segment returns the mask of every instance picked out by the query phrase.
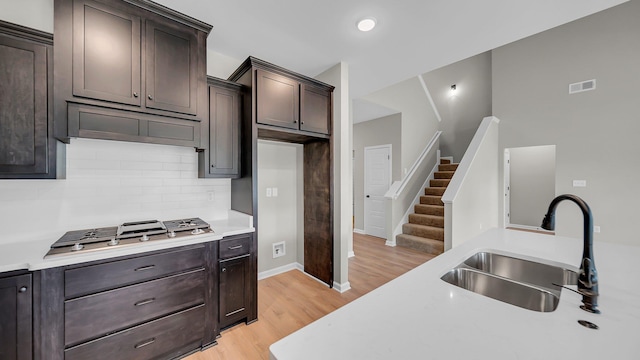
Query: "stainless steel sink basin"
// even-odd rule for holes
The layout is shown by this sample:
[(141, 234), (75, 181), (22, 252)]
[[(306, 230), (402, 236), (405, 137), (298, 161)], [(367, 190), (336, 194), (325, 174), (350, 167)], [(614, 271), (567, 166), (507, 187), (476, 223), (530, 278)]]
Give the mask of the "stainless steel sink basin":
[(559, 285), (577, 285), (577, 280), (578, 276), (576, 272), (565, 268), (513, 257), (489, 252), (479, 252), (465, 260), (464, 264), (470, 267), (492, 274), (520, 282), (543, 287), (549, 289), (557, 289)]
[(480, 252), (473, 255), (441, 277), (444, 281), (467, 290), (507, 303), (527, 309), (542, 312), (550, 312), (556, 309), (560, 298), (562, 285), (576, 285), (578, 276), (576, 272), (566, 267), (550, 265), (543, 263), (490, 252)]
[(444, 275), (441, 279), (449, 283), (485, 296), (530, 310), (542, 312), (550, 312), (555, 310), (558, 304), (560, 295), (559, 290), (556, 295), (551, 291), (540, 289), (526, 284), (513, 281), (496, 276), (473, 269), (461, 268), (454, 268)]

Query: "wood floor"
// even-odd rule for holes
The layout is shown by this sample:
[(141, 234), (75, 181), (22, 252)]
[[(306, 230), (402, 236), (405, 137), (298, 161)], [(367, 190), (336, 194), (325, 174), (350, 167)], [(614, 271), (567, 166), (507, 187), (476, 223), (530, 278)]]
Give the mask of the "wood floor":
[(205, 351), (196, 353), (185, 359), (191, 360), (220, 360), (269, 359), (269, 346), (278, 340), (384, 284), (434, 257), (435, 256), (400, 247), (389, 247), (384, 244), (385, 240), (378, 238), (354, 233), (354, 251), (356, 256), (349, 260), (349, 278), (351, 289), (341, 294), (316, 281), (298, 270), (294, 270), (265, 279), (258, 282), (258, 321), (250, 325), (241, 324), (222, 332), (217, 345)]

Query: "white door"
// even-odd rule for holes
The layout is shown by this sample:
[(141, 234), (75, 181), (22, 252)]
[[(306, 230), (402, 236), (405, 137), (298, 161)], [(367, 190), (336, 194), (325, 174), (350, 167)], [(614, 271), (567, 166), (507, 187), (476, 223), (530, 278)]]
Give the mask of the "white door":
[(386, 208), (384, 195), (387, 191), (391, 183), (391, 144), (371, 147), (365, 147), (364, 154), (364, 163), (365, 167), (364, 172), (364, 230), (366, 234), (382, 238), (386, 238)]

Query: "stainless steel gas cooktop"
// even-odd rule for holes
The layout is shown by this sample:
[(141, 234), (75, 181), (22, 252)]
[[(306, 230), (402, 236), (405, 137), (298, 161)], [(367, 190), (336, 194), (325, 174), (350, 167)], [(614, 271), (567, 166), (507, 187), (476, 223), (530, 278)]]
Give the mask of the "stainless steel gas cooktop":
[(57, 241), (51, 247), (45, 258), (56, 256), (70, 255), (123, 246), (132, 246), (149, 241), (165, 240), (171, 238), (199, 235), (213, 232), (209, 224), (198, 218), (190, 218), (167, 221), (150, 220), (135, 222), (128, 222), (116, 227), (109, 227), (70, 231), (66, 233)]

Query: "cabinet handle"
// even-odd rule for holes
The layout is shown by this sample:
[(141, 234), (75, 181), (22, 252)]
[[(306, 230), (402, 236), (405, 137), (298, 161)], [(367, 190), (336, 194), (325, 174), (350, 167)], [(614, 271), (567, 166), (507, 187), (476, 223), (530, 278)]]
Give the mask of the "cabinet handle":
[(137, 97), (139, 96), (137, 92), (134, 92), (133, 95), (135, 98), (139, 98)]
[(18, 291), (21, 293), (23, 293), (27, 291), (27, 287), (25, 286), (21, 286), (23, 287), (20, 287)]
[(297, 120), (294, 120), (293, 123), (297, 123)]
[(226, 272), (226, 268), (222, 268), (221, 271), (222, 272)]
[(134, 271), (140, 271), (152, 269), (156, 266), (154, 265), (146, 265), (148, 266), (143, 266), (135, 269)]
[(215, 164), (211, 164), (211, 167), (214, 168), (215, 168)]
[(134, 306), (142, 306), (151, 303), (155, 301), (155, 298), (149, 298), (135, 303)]
[(155, 338), (151, 338), (135, 345), (134, 348), (137, 349), (138, 349), (151, 344), (155, 342), (156, 339)]
[(304, 123), (304, 121), (301, 121), (300, 124), (303, 125)]
[(242, 245), (235, 245), (237, 246), (228, 247), (228, 250), (234, 250), (241, 249), (242, 247)]
[(148, 99), (151, 100), (153, 100), (153, 96), (152, 95), (148, 95)]

